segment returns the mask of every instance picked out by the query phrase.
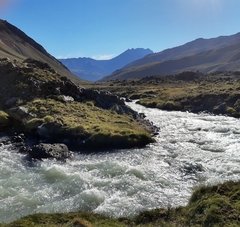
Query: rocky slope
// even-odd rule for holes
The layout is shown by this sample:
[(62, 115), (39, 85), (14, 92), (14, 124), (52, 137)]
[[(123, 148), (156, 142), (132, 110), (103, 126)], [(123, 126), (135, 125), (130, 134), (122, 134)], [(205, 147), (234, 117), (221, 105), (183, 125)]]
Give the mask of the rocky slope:
[(66, 66), (75, 74), (79, 76), (79, 78), (90, 81), (95, 81), (99, 80), (105, 76), (109, 75), (116, 70), (121, 68), (133, 61), (134, 61), (143, 57), (149, 54), (154, 53), (149, 49), (138, 48), (136, 49), (129, 49), (118, 56), (109, 60), (97, 60), (89, 58), (78, 58), (60, 59), (61, 62)]
[(41, 45), (36, 42), (22, 31), (13, 25), (4, 20), (0, 20), (0, 58), (7, 58), (12, 61), (16, 60), (21, 61), (26, 60), (24, 59), (30, 58), (46, 63), (58, 73), (71, 79), (76, 79), (76, 77), (62, 64), (56, 59), (47, 52)]
[[(116, 96), (112, 95), (107, 92), (100, 92), (80, 87), (71, 80), (72, 76), (58, 61), (53, 58), (41, 47), (16, 28), (6, 22), (1, 21), (2, 27), (0, 33), (2, 38), (5, 33), (5, 38), (9, 36), (9, 40), (5, 39), (0, 45), (1, 52), (0, 67), (0, 108), (0, 131), (7, 131), (25, 133), (28, 139), (31, 139), (31, 143), (37, 143), (40, 141), (46, 143), (63, 143), (73, 150), (77, 150), (89, 148), (93, 149), (120, 148), (124, 148), (138, 146), (143, 146), (152, 141), (150, 134), (152, 126), (145, 121), (136, 113), (126, 106), (124, 102)], [(27, 39), (19, 41), (20, 37)]]
[(104, 80), (122, 80), (127, 79), (142, 78), (148, 76), (159, 76), (173, 74), (182, 72), (187, 71), (198, 71), (208, 73), (219, 71), (240, 71), (240, 33), (232, 36), (219, 37), (212, 39), (198, 39), (187, 44), (160, 52), (155, 54), (149, 55), (139, 60), (132, 63), (120, 70), (116, 71), (108, 77), (104, 78)]

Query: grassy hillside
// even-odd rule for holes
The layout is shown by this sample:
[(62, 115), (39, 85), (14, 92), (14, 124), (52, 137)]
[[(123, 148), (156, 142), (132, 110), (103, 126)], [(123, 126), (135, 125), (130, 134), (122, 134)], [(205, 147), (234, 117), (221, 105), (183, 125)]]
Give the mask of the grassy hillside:
[(116, 71), (109, 76), (103, 79), (104, 81), (116, 80), (139, 79), (147, 76), (166, 75), (184, 72), (185, 71), (198, 71), (206, 73), (210, 73), (220, 71), (240, 71), (240, 33), (230, 36), (222, 36), (217, 38), (207, 39), (198, 39), (180, 46), (162, 51), (158, 53), (152, 54), (132, 63), (121, 69)]
[(225, 47), (234, 45), (239, 43), (240, 41), (240, 33), (238, 33), (233, 35), (227, 36), (219, 36), (221, 37), (207, 39), (201, 38), (194, 40), (183, 45), (167, 49), (160, 52), (149, 55), (130, 64), (126, 67), (135, 67), (148, 64), (150, 63), (159, 62), (164, 62), (164, 61), (180, 59), (186, 57), (195, 55), (205, 51), (220, 49)]
[(21, 219), (10, 224), (0, 225), (2, 227), (19, 227), (44, 226), (53, 227), (57, 226), (68, 227), (72, 226), (91, 227), (125, 227), (129, 226), (150, 227), (162, 226), (171, 227), (184, 227), (188, 226), (197, 227), (204, 226), (202, 227), (219, 226), (240, 226), (240, 182), (229, 182), (224, 184), (208, 187), (201, 187), (195, 190), (187, 206), (185, 207), (162, 209), (158, 209), (144, 212), (137, 216), (131, 219), (127, 218), (115, 219), (96, 214), (79, 212), (63, 214), (36, 214)]

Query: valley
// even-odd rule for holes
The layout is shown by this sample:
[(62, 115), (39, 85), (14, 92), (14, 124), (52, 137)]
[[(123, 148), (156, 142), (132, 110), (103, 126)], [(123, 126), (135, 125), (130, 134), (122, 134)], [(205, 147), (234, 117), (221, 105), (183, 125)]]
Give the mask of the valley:
[(119, 55), (111, 59), (107, 60), (98, 60), (90, 58), (75, 58), (59, 59), (59, 61), (63, 63), (65, 66), (69, 68), (73, 74), (77, 75), (80, 79), (90, 81), (96, 81), (101, 79), (119, 69), (120, 69), (125, 66), (134, 61), (142, 58), (145, 56), (153, 53), (150, 49), (138, 48), (133, 48), (125, 51)]
[(132, 226), (240, 226), (239, 185), (240, 109), (239, 34), (208, 39), (198, 39), (180, 46), (154, 53), (150, 49), (132, 48), (110, 60), (96, 60), (88, 58), (61, 59), (62, 63), (50, 54), (39, 44), (19, 29), (6, 21), (0, 19), (0, 184), (0, 227), (13, 226), (81, 226), (85, 227)]

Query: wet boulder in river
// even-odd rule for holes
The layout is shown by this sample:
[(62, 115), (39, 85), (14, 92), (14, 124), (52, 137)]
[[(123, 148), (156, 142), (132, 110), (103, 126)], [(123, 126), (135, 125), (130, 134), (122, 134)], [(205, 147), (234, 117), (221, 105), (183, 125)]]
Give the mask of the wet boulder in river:
[(58, 160), (64, 160), (70, 157), (71, 157), (71, 153), (68, 148), (65, 144), (48, 144), (40, 143), (40, 144), (33, 146), (28, 152), (30, 157), (34, 159), (40, 159), (54, 158)]

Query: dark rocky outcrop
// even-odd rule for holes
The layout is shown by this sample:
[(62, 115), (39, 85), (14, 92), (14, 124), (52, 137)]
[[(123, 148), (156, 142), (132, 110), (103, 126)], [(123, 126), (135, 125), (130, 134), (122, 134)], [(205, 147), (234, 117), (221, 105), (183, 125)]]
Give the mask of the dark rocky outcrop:
[[(231, 96), (228, 94), (204, 94), (194, 97), (188, 99), (182, 100), (181, 101), (181, 106), (183, 110), (190, 111), (195, 113), (202, 112), (208, 112), (212, 113), (217, 114), (227, 115), (235, 117), (240, 117), (240, 116), (239, 112), (235, 109), (229, 107), (233, 107), (238, 100), (240, 100), (240, 94), (236, 94)], [(181, 107), (180, 110), (182, 110)]]
[[(105, 91), (99, 91), (90, 89), (86, 89), (77, 85), (69, 79), (65, 77), (62, 77), (53, 71), (49, 71), (50, 67), (47, 63), (43, 63), (36, 60), (31, 59), (27, 59), (23, 65), (16, 64), (12, 64), (8, 59), (5, 59), (0, 61), (0, 73), (10, 74), (8, 80), (14, 82), (18, 88), (18, 83), (25, 83), (24, 87), (26, 87), (26, 89), (18, 91), (12, 89), (8, 90), (0, 88), (1, 93), (6, 94), (1, 97), (0, 101), (2, 100), (4, 106), (8, 108), (14, 105), (13, 112), (22, 113), (19, 115), (24, 115), (28, 114), (26, 109), (22, 107), (16, 107), (16, 102), (21, 99), (31, 100), (31, 99), (39, 97), (43, 97), (45, 98), (51, 96), (58, 100), (67, 101), (76, 101), (80, 102), (93, 101), (95, 105), (101, 108), (106, 109), (111, 109), (120, 114), (130, 114), (134, 116), (138, 114), (125, 105), (124, 101), (117, 96)], [(35, 76), (26, 76), (25, 67), (34, 67)], [(51, 80), (45, 79), (43, 73), (50, 74), (49, 76), (53, 77)], [(39, 78), (37, 75), (38, 72)]]
[(36, 145), (31, 148), (28, 149), (28, 153), (30, 157), (30, 158), (42, 160), (42, 159), (53, 158), (57, 159), (58, 160), (64, 160), (71, 157), (72, 154), (71, 153), (68, 149), (68, 147), (64, 144), (47, 144), (41, 143), (37, 145)]

